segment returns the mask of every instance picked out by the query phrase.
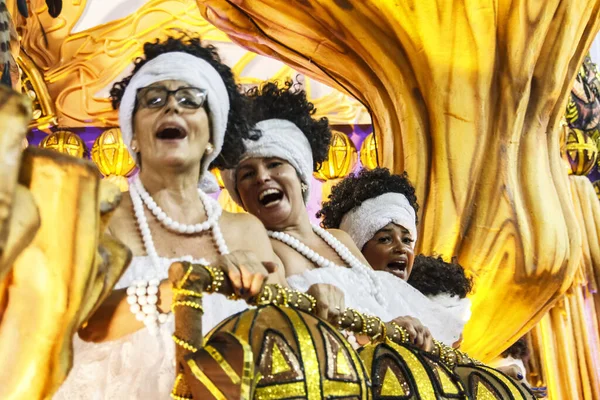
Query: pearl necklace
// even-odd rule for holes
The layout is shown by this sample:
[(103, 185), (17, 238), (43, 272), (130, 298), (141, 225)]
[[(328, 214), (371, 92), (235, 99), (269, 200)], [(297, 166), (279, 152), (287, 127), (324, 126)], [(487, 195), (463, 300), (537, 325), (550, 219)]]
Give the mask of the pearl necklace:
[(209, 203), (208, 196), (198, 187), (198, 194), (207, 214), (207, 220), (201, 223), (188, 225), (175, 221), (164, 212), (145, 189), (138, 175), (133, 180), (132, 184), (136, 189), (145, 205), (165, 228), (171, 231), (182, 234), (195, 234), (210, 229), (220, 217), (221, 213), (220, 207), (211, 214), (206, 206)]
[[(137, 223), (141, 233), (144, 247), (154, 266), (158, 270), (160, 267), (160, 259), (156, 250), (152, 236), (144, 210), (142, 196), (138, 191), (138, 187), (143, 187), (137, 176), (132, 184), (129, 188)], [(205, 195), (200, 197), (207, 215), (207, 220), (211, 220), (215, 222), (208, 228), (211, 230), (213, 241), (217, 248), (220, 255), (230, 254), (222, 234), (218, 222), (218, 218), (215, 218), (214, 215), (221, 215), (222, 210), (219, 204)], [(204, 193), (199, 190), (199, 193)]]
[[(378, 278), (373, 269), (365, 265), (353, 255), (347, 247), (326, 230), (318, 226), (311, 224), (314, 232), (330, 246), (349, 267), (364, 275), (368, 280), (371, 285), (371, 292), (380, 304), (384, 305), (386, 302), (382, 294), (381, 286)], [(280, 241), (289, 246), (318, 266), (324, 268), (338, 266), (331, 261), (326, 259), (307, 246), (296, 238), (284, 232), (276, 231), (267, 231), (269, 237)]]

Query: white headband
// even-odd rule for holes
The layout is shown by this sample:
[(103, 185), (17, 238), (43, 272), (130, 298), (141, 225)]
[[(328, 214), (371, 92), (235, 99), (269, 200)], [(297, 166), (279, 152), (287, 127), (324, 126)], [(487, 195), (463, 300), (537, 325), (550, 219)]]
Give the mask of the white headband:
[[(303, 183), (307, 185), (307, 190), (303, 192), (304, 200), (307, 201), (310, 193), (310, 180), (313, 170), (313, 166), (312, 149), (308, 140), (304, 134), (295, 124), (290, 121), (281, 119), (270, 119), (259, 122), (254, 127), (262, 132), (262, 136), (257, 140), (243, 140), (247, 150), (242, 157), (242, 161), (250, 158), (263, 158), (276, 157), (285, 160), (295, 169)], [(236, 170), (231, 168), (231, 170), (223, 171), (222, 175), (224, 183), (232, 199), (237, 203), (241, 205), (241, 200), (237, 193)]]
[(133, 136), (133, 124), (132, 120), (138, 89), (166, 80), (179, 80), (184, 81), (191, 85), (208, 91), (207, 101), (210, 114), (211, 128), (211, 136), (210, 141), (214, 147), (213, 153), (204, 156), (201, 167), (200, 176), (200, 186), (204, 191), (211, 192), (218, 190), (215, 178), (208, 172), (209, 164), (217, 158), (222, 149), (225, 132), (227, 127), (230, 102), (227, 89), (219, 73), (205, 60), (184, 52), (168, 52), (160, 55), (144, 64), (129, 82), (122, 97), (119, 109), (119, 122), (124, 142), (137, 161), (137, 154), (131, 150), (131, 143)]
[(409, 231), (413, 240), (412, 246), (414, 247), (417, 239), (416, 218), (415, 211), (405, 196), (399, 193), (390, 192), (367, 200), (344, 215), (340, 224), (340, 229), (346, 231), (361, 250), (364, 246), (377, 232), (388, 224), (392, 222), (403, 227)]

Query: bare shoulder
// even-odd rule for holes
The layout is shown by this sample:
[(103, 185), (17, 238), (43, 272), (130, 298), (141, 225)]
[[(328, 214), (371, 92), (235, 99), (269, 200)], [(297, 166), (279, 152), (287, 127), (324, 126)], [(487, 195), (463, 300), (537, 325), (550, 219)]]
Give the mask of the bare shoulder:
[(113, 214), (110, 219), (108, 226), (109, 233), (117, 237), (122, 230), (129, 231), (130, 226), (133, 222), (132, 204), (131, 199), (128, 192), (124, 193), (121, 201), (118, 207), (114, 210)]
[(338, 229), (327, 229), (328, 232), (343, 243), (348, 246), (350, 244), (356, 247), (351, 237), (345, 231)]
[(223, 211), (221, 218), (222, 220), (222, 226), (226, 226), (233, 227), (237, 230), (241, 228), (248, 229), (252, 231), (260, 231), (265, 232), (265, 228), (258, 218), (248, 213), (234, 213)]
[(251, 242), (258, 243), (268, 241), (268, 238), (266, 230), (260, 220), (251, 214), (243, 213), (232, 213), (224, 211), (221, 217), (220, 224), (222, 230), (225, 236), (230, 240), (241, 243)]
[(328, 232), (337, 239), (348, 248), (352, 254), (364, 263), (368, 265), (368, 263), (355, 243), (348, 233), (342, 230), (336, 229), (327, 229)]

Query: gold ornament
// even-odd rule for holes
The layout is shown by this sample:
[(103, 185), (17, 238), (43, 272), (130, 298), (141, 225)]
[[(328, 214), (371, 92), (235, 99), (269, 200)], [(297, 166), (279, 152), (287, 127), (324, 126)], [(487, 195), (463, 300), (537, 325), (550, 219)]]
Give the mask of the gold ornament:
[(318, 171), (313, 174), (318, 180), (325, 181), (335, 179), (340, 179), (345, 177), (352, 171), (356, 164), (358, 158), (357, 151), (353, 143), (348, 136), (341, 132), (332, 129), (332, 135), (331, 142), (328, 154), (328, 160), (322, 163), (322, 164)]
[(91, 157), (101, 173), (110, 181), (116, 184), (122, 191), (126, 191), (128, 187), (126, 176), (134, 170), (135, 166), (135, 161), (128, 150), (122, 139), (121, 133), (119, 128), (112, 128), (103, 132), (95, 141), (91, 151)]
[(379, 166), (377, 153), (376, 142), (374, 132), (371, 132), (364, 140), (361, 146), (360, 153), (360, 160), (363, 167), (369, 170), (375, 169)]
[(48, 89), (42, 73), (32, 60), (25, 52), (21, 52), (17, 59), (17, 63), (19, 67), (21, 82), (21, 91), (31, 100), (32, 106), (32, 120), (29, 124), (29, 128), (37, 128), (41, 130), (57, 125), (56, 114), (53, 101), (48, 92)]
[(407, 396), (407, 398), (450, 398), (465, 399), (464, 390), (458, 377), (453, 373), (449, 367), (435, 360), (424, 352), (416, 351), (412, 347), (399, 345), (389, 340), (380, 343), (367, 345), (359, 350), (359, 354), (367, 371), (371, 378), (372, 382), (373, 399), (388, 398), (395, 396)]
[(221, 172), (218, 168), (213, 168), (210, 172), (214, 175), (220, 188), (222, 189), (224, 188), (224, 184)]
[(218, 197), (218, 201), (224, 211), (235, 213), (246, 213), (246, 211), (235, 202), (231, 197), (226, 189), (222, 189)]
[[(295, 398), (318, 399), (333, 397), (364, 399), (370, 398), (367, 378), (359, 357), (342, 335), (330, 325), (309, 314), (292, 308), (269, 305), (245, 311), (226, 320), (206, 336), (205, 341), (210, 346), (222, 333), (228, 333), (247, 345), (251, 357), (248, 363), (255, 365), (254, 373), (249, 382), (255, 382), (254, 398)], [(227, 355), (223, 355), (223, 359), (228, 360)], [(240, 357), (231, 358), (230, 362)]]
[(592, 138), (584, 131), (572, 128), (568, 130), (568, 132), (564, 149), (570, 164), (573, 174), (578, 175), (586, 175), (591, 171), (595, 164), (598, 156), (598, 149)]
[(79, 158), (83, 158), (86, 151), (86, 147), (82, 139), (76, 134), (72, 132), (64, 130), (57, 131), (45, 137), (40, 143), (39, 147), (50, 149), (66, 154)]

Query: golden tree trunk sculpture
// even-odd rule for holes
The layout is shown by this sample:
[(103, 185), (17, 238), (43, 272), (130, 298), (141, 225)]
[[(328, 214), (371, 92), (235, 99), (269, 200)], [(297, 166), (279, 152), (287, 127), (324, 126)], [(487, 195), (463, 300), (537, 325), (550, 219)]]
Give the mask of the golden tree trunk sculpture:
[(564, 111), (566, 98), (580, 64), (599, 27), (600, 0), (558, 0), (470, 1), (302, 0), (290, 4), (276, 0), (196, 0), (203, 15), (245, 48), (276, 58), (359, 99), (370, 109), (379, 147), (380, 164), (399, 172), (406, 170), (417, 187), (421, 208), (419, 250), (427, 254), (457, 255), (476, 278), (472, 319), (465, 331), (464, 349), (485, 362), (530, 328), (569, 286), (581, 256), (582, 239), (575, 217), (566, 173), (560, 159), (558, 122)]
[(31, 115), (31, 105), (27, 98), (0, 85), (0, 235), (0, 364), (7, 367), (0, 371), (0, 398), (8, 400), (25, 398), (36, 399), (48, 399), (65, 379), (71, 367), (73, 354), (72, 338), (75, 333), (110, 292), (131, 260), (131, 251), (120, 242), (104, 233), (110, 217), (120, 202), (121, 193), (117, 187), (100, 179), (99, 175), (92, 163), (45, 149), (29, 148), (23, 152), (22, 144)]

